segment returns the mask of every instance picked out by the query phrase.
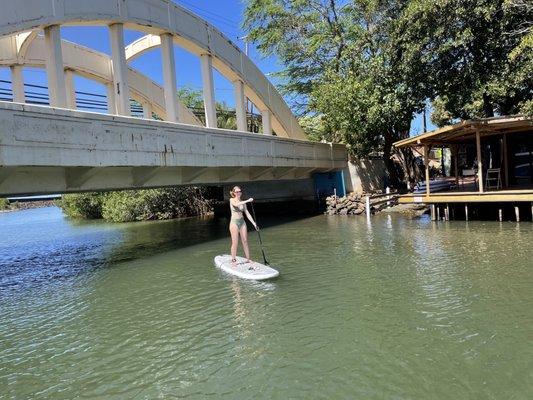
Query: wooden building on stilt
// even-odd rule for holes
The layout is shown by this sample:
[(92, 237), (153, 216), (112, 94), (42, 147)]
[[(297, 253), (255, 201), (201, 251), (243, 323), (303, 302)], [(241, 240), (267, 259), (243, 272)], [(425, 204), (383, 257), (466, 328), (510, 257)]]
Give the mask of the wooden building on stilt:
[[(425, 166), (425, 180), (419, 183), (413, 193), (400, 196), (399, 203), (423, 203), (431, 205), (432, 219), (466, 219), (477, 218), (503, 220), (533, 220), (533, 118), (520, 116), (468, 120), (396, 142), (395, 147), (411, 147), (416, 152), (420, 152)], [(430, 179), (429, 154), (432, 148), (448, 148), (452, 152), (450, 176)]]

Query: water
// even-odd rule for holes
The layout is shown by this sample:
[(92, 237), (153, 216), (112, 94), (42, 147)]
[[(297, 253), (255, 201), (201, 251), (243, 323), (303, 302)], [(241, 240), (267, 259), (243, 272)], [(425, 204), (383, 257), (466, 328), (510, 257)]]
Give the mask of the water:
[[(533, 223), (461, 222), (433, 223), (426, 218), (414, 221), (400, 216), (376, 216), (369, 226), (364, 217), (315, 217), (297, 220), (269, 220), (263, 234), (268, 254), (282, 274), (278, 280), (257, 284), (225, 276), (211, 265), (214, 255), (228, 251), (226, 220), (201, 219), (129, 224), (83, 223), (66, 221), (55, 207), (0, 215), (0, 398), (57, 398), (151, 399), (156, 398), (229, 399), (531, 399), (533, 394)], [(250, 237), (254, 255), (260, 255), (254, 236)]]

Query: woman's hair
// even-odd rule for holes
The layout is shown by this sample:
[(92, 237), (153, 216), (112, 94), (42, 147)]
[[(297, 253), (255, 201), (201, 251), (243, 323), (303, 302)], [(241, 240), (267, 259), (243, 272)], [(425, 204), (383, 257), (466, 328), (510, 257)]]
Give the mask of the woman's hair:
[(235, 190), (238, 189), (242, 189), (238, 186), (234, 186), (230, 191), (230, 195), (233, 199), (235, 196)]

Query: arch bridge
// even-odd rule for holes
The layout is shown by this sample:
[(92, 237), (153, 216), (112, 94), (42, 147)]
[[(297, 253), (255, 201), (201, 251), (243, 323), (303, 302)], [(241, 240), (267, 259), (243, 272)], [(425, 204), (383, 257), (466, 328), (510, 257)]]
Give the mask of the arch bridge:
[[(0, 196), (153, 187), (187, 184), (203, 184), (307, 178), (313, 173), (344, 169), (347, 161), (346, 148), (341, 145), (309, 142), (295, 117), (276, 89), (244, 53), (212, 25), (177, 4), (164, 0), (34, 0), (20, 1), (0, 0), (0, 67), (10, 67), (13, 102), (0, 101)], [(200, 58), (205, 124), (178, 99), (174, 46), (180, 46)], [(101, 25), (108, 26), (111, 56), (61, 39), (60, 26)], [(76, 74), (106, 85), (107, 114), (77, 110), (73, 78)], [(213, 68), (233, 83), (237, 130), (218, 129)], [(22, 71), (24, 67), (45, 68), (48, 82), (49, 106), (28, 105)], [(159, 46), (162, 56), (163, 87), (128, 65), (129, 61)], [(247, 99), (260, 110), (263, 130), (261, 134), (247, 132)], [(126, 46), (124, 42), (124, 28), (141, 31), (146, 35)], [(142, 106), (143, 118), (131, 117), (131, 99)]]

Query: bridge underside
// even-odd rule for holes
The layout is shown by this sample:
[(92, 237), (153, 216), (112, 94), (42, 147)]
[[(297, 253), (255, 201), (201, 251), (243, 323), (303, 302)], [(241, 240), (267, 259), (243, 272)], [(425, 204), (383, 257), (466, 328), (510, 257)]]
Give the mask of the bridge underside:
[(209, 129), (189, 125), (52, 108), (0, 102), (0, 196), (22, 195), (141, 188), (199, 184), (224, 184), (236, 182), (300, 179), (309, 178), (312, 173), (343, 169), (346, 165), (346, 150), (344, 146), (318, 143), (217, 129)]
[(329, 169), (310, 168), (252, 167), (225, 168), (209, 167), (0, 167), (0, 197), (6, 197), (24, 195), (31, 195), (113, 190), (150, 188), (170, 186), (189, 185), (218, 185), (239, 182), (304, 179), (310, 177), (313, 172), (329, 171)]

